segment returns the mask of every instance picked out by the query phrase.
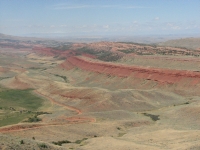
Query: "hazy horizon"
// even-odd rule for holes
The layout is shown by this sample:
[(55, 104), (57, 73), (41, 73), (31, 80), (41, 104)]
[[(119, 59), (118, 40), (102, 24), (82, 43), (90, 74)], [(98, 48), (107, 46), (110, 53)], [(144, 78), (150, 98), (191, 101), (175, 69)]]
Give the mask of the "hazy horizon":
[(187, 0), (166, 1), (162, 0), (151, 0), (153, 1), (146, 0), (140, 1), (118, 0), (114, 1), (108, 0), (97, 1), (89, 0), (82, 1), (78, 0), (71, 0), (67, 1), (63, 0), (59, 0), (55, 1), (51, 0), (46, 1), (44, 0), (39, 1), (23, 0), (14, 1), (0, 0), (0, 33), (12, 35), (23, 36), (48, 37), (48, 36), (67, 37), (73, 36), (74, 37), (83, 36), (90, 37), (99, 36), (103, 37), (118, 36), (134, 36), (165, 35), (182, 35), (195, 36), (200, 35), (200, 22), (199, 18), (200, 10), (200, 0), (195, 0), (191, 1)]

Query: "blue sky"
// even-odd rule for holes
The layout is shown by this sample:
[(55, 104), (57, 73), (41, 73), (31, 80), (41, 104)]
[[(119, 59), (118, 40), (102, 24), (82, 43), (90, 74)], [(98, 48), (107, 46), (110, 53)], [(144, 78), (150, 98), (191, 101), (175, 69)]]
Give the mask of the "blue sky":
[(97, 35), (106, 36), (122, 36), (149, 35), (178, 34), (200, 34), (200, 0), (0, 0), (0, 33), (15, 35), (45, 35), (52, 34), (66, 36), (99, 36)]

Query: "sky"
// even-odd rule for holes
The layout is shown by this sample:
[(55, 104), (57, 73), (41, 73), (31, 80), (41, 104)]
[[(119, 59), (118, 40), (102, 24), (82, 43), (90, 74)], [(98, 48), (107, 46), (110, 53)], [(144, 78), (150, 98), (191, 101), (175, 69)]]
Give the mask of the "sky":
[(12, 35), (37, 36), (46, 36), (50, 35), (61, 36), (124, 36), (149, 35), (164, 35), (177, 34), (200, 35), (200, 0), (0, 0), (0, 33)]

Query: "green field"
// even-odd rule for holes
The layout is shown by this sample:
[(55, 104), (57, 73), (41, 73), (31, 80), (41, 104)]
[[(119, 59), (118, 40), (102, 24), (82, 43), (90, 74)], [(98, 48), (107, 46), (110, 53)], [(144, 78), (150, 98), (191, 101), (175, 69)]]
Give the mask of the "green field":
[(43, 107), (44, 100), (39, 97), (38, 97), (31, 93), (32, 91), (31, 89), (27, 90), (17, 90), (1, 88), (0, 86), (0, 127), (3, 126), (11, 124), (15, 124), (34, 116), (35, 116), (36, 113), (35, 113), (42, 105)]

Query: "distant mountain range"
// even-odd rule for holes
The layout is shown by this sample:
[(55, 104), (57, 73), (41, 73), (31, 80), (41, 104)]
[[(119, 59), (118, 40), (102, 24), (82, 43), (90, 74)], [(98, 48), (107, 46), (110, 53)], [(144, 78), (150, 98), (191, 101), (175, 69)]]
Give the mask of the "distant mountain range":
[(150, 36), (125, 36), (111, 37), (113, 36), (107, 37), (96, 36), (94, 37), (83, 36), (77, 37), (54, 37), (56, 38), (51, 37), (47, 38), (31, 37), (24, 37), (8, 35), (0, 33), (0, 40), (8, 40), (27, 41), (44, 41), (49, 43), (49, 41), (60, 42), (78, 42), (82, 43), (93, 42), (105, 41), (118, 42), (133, 42), (138, 43), (155, 44), (161, 46), (165, 46), (180, 47), (192, 49), (200, 49), (200, 37), (181, 38), (180, 36), (171, 35), (165, 36), (158, 36), (154, 35)]

